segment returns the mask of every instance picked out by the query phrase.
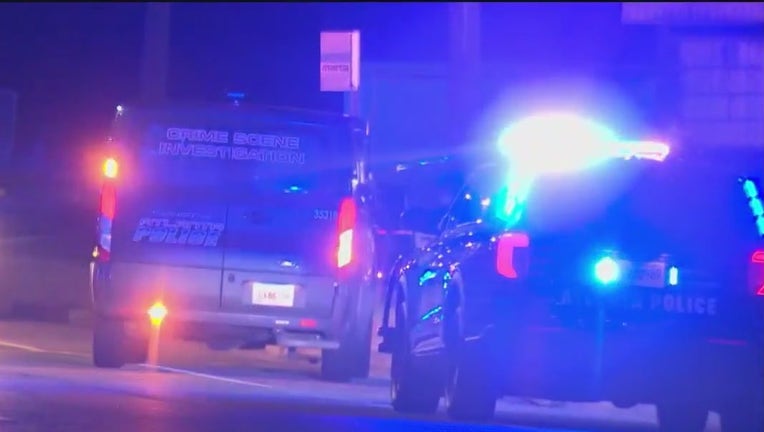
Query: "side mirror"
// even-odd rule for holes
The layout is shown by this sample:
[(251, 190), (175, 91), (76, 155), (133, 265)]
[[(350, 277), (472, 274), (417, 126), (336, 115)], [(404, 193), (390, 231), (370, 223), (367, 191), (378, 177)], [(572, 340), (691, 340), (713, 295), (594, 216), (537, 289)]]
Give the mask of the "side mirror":
[(440, 225), (441, 221), (446, 210), (442, 209), (433, 209), (413, 208), (404, 212), (401, 216), (401, 226), (405, 229), (422, 233), (435, 235), (439, 233)]

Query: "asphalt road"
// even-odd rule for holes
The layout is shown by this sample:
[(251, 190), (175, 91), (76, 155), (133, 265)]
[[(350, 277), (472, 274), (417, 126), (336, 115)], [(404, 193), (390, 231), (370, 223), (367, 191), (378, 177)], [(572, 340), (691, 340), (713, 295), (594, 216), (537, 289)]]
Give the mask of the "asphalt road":
[[(652, 407), (639, 406), (629, 410), (618, 410), (607, 404), (569, 404), (546, 406), (522, 400), (501, 400), (495, 425), (468, 425), (448, 422), (442, 415), (428, 418), (402, 417), (392, 412), (388, 404), (387, 373), (388, 359), (381, 355), (374, 355), (372, 378), (347, 384), (324, 383), (318, 380), (318, 366), (304, 357), (288, 358), (276, 350), (215, 352), (195, 344), (164, 340), (160, 343), (157, 366), (143, 365), (117, 370), (101, 370), (91, 367), (89, 356), (90, 333), (86, 328), (27, 322), (0, 322), (0, 432), (93, 431), (167, 432), (220, 431), (375, 431), (379, 430), (454, 431), (536, 431), (641, 432), (654, 431), (655, 415)], [(711, 416), (708, 431), (718, 431), (718, 418)]]

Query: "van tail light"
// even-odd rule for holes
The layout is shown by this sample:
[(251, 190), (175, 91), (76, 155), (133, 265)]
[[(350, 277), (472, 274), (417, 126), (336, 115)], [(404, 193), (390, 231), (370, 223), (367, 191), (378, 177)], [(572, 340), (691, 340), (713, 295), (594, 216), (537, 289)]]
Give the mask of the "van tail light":
[(113, 222), (116, 212), (116, 189), (114, 183), (108, 180), (104, 182), (101, 190), (99, 212), (97, 231), (97, 241), (96, 250), (93, 256), (99, 261), (108, 261), (110, 257), (111, 247), (112, 228)]
[(353, 239), (357, 218), (357, 210), (355, 202), (352, 198), (346, 198), (341, 201), (338, 217), (338, 238), (337, 261), (337, 267), (341, 268), (345, 267), (351, 263), (353, 258)]
[(106, 182), (102, 187), (101, 191), (100, 202), (100, 216), (106, 218), (113, 220), (116, 212), (116, 193), (114, 184), (110, 182)]
[(518, 258), (518, 250), (528, 248), (529, 244), (529, 238), (527, 234), (523, 233), (514, 232), (512, 233), (504, 233), (497, 239), (496, 268), (497, 272), (504, 277), (514, 279), (519, 277), (519, 272), (523, 272), (527, 264), (527, 260), (523, 263)]
[(757, 296), (764, 296), (764, 250), (757, 250), (752, 254), (749, 275), (750, 286), (754, 286), (754, 291)]

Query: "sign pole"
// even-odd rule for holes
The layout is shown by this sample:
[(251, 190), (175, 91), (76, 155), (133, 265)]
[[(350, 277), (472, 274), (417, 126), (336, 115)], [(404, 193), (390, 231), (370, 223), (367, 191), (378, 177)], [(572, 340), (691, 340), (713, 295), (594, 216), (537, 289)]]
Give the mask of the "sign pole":
[(170, 20), (170, 3), (149, 2), (147, 6), (145, 19), (144, 40), (141, 76), (141, 95), (145, 103), (156, 103), (165, 99), (166, 94), (169, 54)]
[(450, 114), (452, 149), (460, 153), (468, 151), (467, 141), (469, 137), (468, 132), (477, 107), (480, 58), (480, 2), (455, 2), (449, 4), (450, 56), (450, 66), (449, 70), (451, 89)]
[[(320, 92), (343, 92), (346, 99), (346, 114), (355, 118), (361, 118), (361, 103), (359, 90), (360, 84), (360, 31), (330, 31), (320, 32)], [(364, 160), (357, 166), (357, 174), (360, 179), (366, 179)]]

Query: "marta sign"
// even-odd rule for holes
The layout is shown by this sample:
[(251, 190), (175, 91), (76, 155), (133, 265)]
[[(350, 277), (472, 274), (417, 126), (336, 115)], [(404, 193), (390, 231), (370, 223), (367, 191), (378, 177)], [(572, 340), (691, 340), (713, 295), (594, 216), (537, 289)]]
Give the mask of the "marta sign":
[(350, 92), (358, 90), (360, 82), (360, 31), (353, 31), (321, 32), (320, 39), (320, 90), (324, 92)]

